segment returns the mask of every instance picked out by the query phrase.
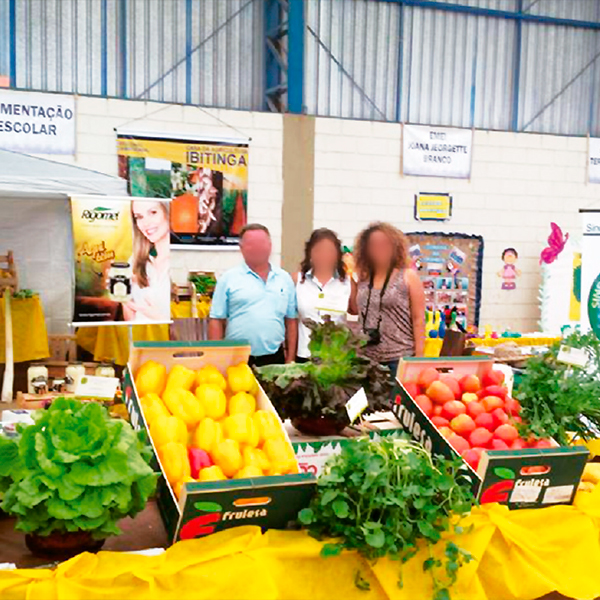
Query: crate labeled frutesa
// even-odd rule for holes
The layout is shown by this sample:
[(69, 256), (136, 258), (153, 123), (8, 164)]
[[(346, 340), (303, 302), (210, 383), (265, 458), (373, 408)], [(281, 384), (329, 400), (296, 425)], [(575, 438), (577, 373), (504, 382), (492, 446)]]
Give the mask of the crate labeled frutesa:
[[(571, 504), (573, 500), (589, 455), (587, 448), (563, 447), (556, 446), (545, 449), (533, 448), (483, 451), (476, 471), (465, 461), (465, 475), (470, 479), (474, 493), (481, 503), (496, 502), (507, 505), (510, 509), (543, 507), (558, 504)], [(459, 454), (410, 394), (403, 383), (416, 380), (424, 369), (432, 367), (443, 373), (447, 373), (459, 379), (468, 375), (475, 375), (481, 380), (493, 367), (493, 360), (486, 358), (457, 357), (453, 358), (410, 358), (400, 361), (394, 393), (394, 410), (403, 429), (431, 453), (454, 459)]]
[[(197, 370), (209, 364), (215, 367), (225, 375), (227, 368), (249, 360), (250, 346), (233, 342), (137, 342), (131, 348), (129, 362), (124, 374), (124, 398), (129, 411), (132, 425), (137, 429), (145, 428), (152, 445), (155, 460), (162, 474), (158, 484), (157, 499), (160, 513), (172, 542), (202, 536), (239, 525), (256, 525), (265, 528), (283, 529), (296, 519), (299, 511), (307, 506), (314, 492), (315, 478), (309, 474), (296, 474), (204, 482), (188, 482), (183, 485), (179, 501), (168, 483), (155, 446), (150, 436), (149, 427), (136, 391), (135, 376), (140, 366), (150, 359), (166, 366), (167, 370), (178, 364)], [(257, 396), (257, 409), (267, 410), (275, 414), (281, 423), (273, 406), (260, 386)], [(285, 438), (289, 444), (289, 439), (284, 429)]]

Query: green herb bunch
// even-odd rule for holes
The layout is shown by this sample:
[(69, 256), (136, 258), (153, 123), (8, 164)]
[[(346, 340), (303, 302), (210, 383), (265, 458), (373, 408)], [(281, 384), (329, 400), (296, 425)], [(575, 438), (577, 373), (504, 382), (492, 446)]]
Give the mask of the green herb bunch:
[[(429, 545), (429, 558), (424, 561), (423, 569), (432, 575), (435, 600), (450, 599), (449, 589), (456, 580), (458, 568), (472, 557), (452, 541), (447, 541), (443, 561), (433, 557), (432, 547), (439, 542), (445, 532), (462, 533), (458, 517), (466, 515), (472, 507), (473, 497), (468, 484), (460, 473), (462, 461), (431, 457), (422, 446), (408, 440), (387, 438), (377, 441), (365, 439), (354, 440), (328, 461), (325, 472), (318, 479), (317, 492), (309, 507), (299, 513), (299, 521), (308, 528), (310, 534), (318, 538), (332, 537), (340, 540), (323, 545), (323, 556), (337, 555), (344, 549), (356, 550), (370, 560), (386, 556), (404, 563), (414, 556), (423, 543)], [(355, 582), (361, 588), (368, 588), (368, 583), (358, 573)], [(402, 588), (402, 574), (398, 584)]]
[(72, 399), (58, 398), (47, 410), (34, 413), (35, 424), (20, 428), (18, 451), (22, 467), (6, 492), (1, 508), (17, 517), (16, 528), (27, 533), (34, 532), (43, 536), (55, 532), (90, 531), (97, 540), (121, 533), (117, 521), (127, 516), (133, 516), (143, 509), (149, 497), (155, 490), (157, 476), (148, 464), (152, 453), (126, 421), (110, 418), (105, 408), (95, 403), (83, 403)]
[[(600, 342), (593, 333), (583, 334), (576, 332), (566, 338), (563, 342), (555, 344), (543, 355), (533, 357), (528, 360), (522, 380), (515, 395), (522, 405), (521, 415), (523, 422), (520, 426), (522, 437), (552, 438), (562, 445), (569, 445), (571, 434), (577, 434), (586, 440), (598, 437), (597, 432), (600, 428)], [(557, 360), (561, 345), (585, 350), (590, 363), (584, 368), (568, 365)]]
[(261, 367), (255, 369), (258, 378), (282, 418), (315, 417), (326, 415), (347, 424), (348, 418), (345, 406), (351, 396), (363, 386), (369, 402), (369, 410), (389, 410), (391, 401), (392, 382), (388, 370), (359, 353), (366, 340), (355, 334), (345, 324), (335, 324), (327, 316), (321, 324), (308, 320), (304, 322), (311, 330), (309, 349), (312, 355), (308, 362), (300, 364), (276, 365)]

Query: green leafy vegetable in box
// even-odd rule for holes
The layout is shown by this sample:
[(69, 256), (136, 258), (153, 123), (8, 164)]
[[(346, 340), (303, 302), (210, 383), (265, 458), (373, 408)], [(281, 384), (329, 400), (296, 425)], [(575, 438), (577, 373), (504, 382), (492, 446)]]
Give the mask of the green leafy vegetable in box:
[(326, 416), (339, 423), (342, 428), (349, 423), (346, 402), (363, 386), (369, 403), (369, 410), (386, 410), (390, 409), (392, 384), (389, 370), (361, 355), (360, 349), (366, 341), (351, 331), (346, 325), (333, 323), (327, 316), (322, 324), (307, 320), (306, 325), (312, 330), (309, 346), (311, 357), (308, 362), (300, 364), (274, 365), (256, 368), (257, 377), (282, 418), (315, 418)]
[(24, 466), (19, 454), (19, 449), (16, 441), (0, 434), (0, 498), (2, 497), (13, 481), (18, 480), (22, 477)]
[[(521, 416), (524, 423), (520, 426), (523, 437), (532, 435), (537, 438), (552, 438), (562, 445), (568, 445), (572, 434), (576, 434), (585, 440), (597, 438), (600, 430), (600, 342), (592, 332), (585, 334), (574, 332), (562, 342), (552, 346), (547, 353), (530, 358), (527, 362), (524, 374), (515, 395), (522, 405)], [(581, 349), (585, 351), (589, 361), (585, 368), (559, 362), (558, 357), (561, 346)]]
[[(432, 550), (446, 532), (461, 533), (460, 518), (469, 512), (474, 501), (468, 482), (461, 475), (462, 461), (431, 457), (421, 446), (409, 440), (388, 438), (377, 441), (362, 439), (354, 440), (344, 446), (341, 453), (330, 458), (317, 483), (317, 492), (309, 507), (300, 511), (299, 520), (317, 538), (337, 538), (322, 547), (323, 556), (337, 555), (345, 549), (358, 551), (368, 559), (374, 560), (386, 556), (404, 563), (413, 557), (422, 546), (429, 546), (428, 558), (424, 561), (423, 569), (432, 575), (435, 600), (450, 598), (449, 589), (456, 579), (458, 569), (462, 564), (471, 560), (471, 556), (451, 541), (446, 542), (443, 554)], [(355, 582), (361, 588), (368, 588), (368, 583), (358, 573)], [(402, 588), (402, 574), (398, 584)]]
[(20, 428), (21, 436), (18, 443), (18, 451), (23, 467), (6, 492), (1, 508), (17, 517), (17, 530), (44, 536), (56, 531), (62, 532), (89, 531), (96, 540), (119, 534), (118, 521), (127, 516), (133, 516), (142, 510), (155, 488), (157, 477), (149, 465), (151, 451), (129, 424), (122, 420), (110, 418), (105, 408), (95, 403), (83, 403), (74, 399), (59, 398), (53, 402), (47, 410), (34, 413), (35, 424)]

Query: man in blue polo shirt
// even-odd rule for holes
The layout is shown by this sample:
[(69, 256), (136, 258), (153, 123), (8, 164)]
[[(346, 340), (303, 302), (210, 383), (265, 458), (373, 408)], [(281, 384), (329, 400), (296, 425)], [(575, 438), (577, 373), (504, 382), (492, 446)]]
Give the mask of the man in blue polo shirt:
[(245, 263), (226, 272), (217, 282), (212, 301), (209, 326), (209, 338), (214, 341), (223, 339), (249, 342), (251, 347), (250, 364), (260, 366), (294, 361), (296, 353), (298, 331), (295, 286), (289, 274), (282, 269), (271, 266), (269, 261), (272, 247), (270, 233), (264, 225), (248, 224), (242, 231), (240, 237), (240, 249)]

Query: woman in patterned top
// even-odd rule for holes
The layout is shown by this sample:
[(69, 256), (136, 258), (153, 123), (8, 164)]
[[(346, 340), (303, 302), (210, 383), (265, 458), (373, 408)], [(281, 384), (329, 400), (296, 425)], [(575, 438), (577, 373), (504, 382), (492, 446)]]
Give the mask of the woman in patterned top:
[(378, 222), (370, 225), (358, 235), (354, 250), (358, 283), (357, 290), (351, 299), (351, 312), (358, 314), (361, 327), (368, 338), (368, 343), (364, 350), (366, 355), (390, 368), (395, 375), (400, 357), (409, 356), (422, 356), (425, 338), (425, 302), (423, 286), (416, 272), (410, 268), (406, 239), (403, 233), (390, 224)]

